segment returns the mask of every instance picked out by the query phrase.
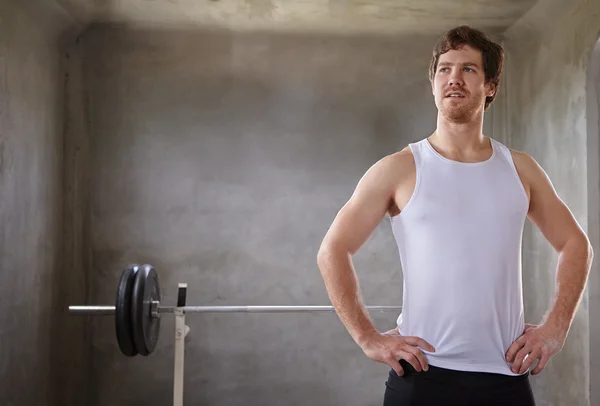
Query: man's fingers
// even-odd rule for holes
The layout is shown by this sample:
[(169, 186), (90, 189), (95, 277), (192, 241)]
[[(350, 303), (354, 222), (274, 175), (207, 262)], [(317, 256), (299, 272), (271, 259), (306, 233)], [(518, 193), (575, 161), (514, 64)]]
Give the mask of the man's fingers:
[(418, 346), (422, 348), (431, 352), (435, 352), (435, 348), (429, 343), (423, 339), (419, 337), (411, 336), (406, 336), (408, 337), (404, 337), (404, 341), (409, 344), (413, 346)]
[(424, 353), (417, 347), (411, 346), (405, 346), (404, 351), (411, 354), (415, 357), (416, 357), (417, 361), (422, 369), (426, 371), (429, 369), (427, 360)]
[(531, 348), (528, 347), (530, 346), (524, 345), (526, 346), (522, 347), (516, 355), (512, 364), (511, 370), (515, 373), (518, 373), (521, 367), (523, 361), (527, 355), (531, 352)]
[(547, 362), (548, 362), (549, 358), (548, 356), (542, 354), (542, 355), (538, 364), (531, 372), (532, 375), (536, 375), (540, 373), (545, 367)]
[(509, 362), (513, 362), (516, 354), (526, 343), (527, 339), (523, 336), (521, 336), (521, 337), (514, 341), (509, 348), (506, 354), (506, 360)]
[(520, 369), (519, 369), (518, 373), (522, 374), (526, 372), (536, 361), (541, 355), (541, 350), (537, 349), (536, 349), (529, 353), (526, 358), (521, 365)]
[(400, 364), (397, 360), (392, 357), (390, 357), (388, 361), (388, 363), (393, 370), (395, 371), (398, 376), (403, 376), (404, 372), (404, 371)]
[(422, 370), (423, 369), (419, 360), (415, 355), (410, 352), (402, 350), (398, 352), (399, 357), (405, 360), (412, 365), (414, 369), (418, 372), (421, 372)]

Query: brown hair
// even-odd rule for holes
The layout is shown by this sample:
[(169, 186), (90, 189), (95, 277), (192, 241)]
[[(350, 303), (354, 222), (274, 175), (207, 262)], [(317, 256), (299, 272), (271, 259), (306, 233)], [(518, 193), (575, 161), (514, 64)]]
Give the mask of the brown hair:
[[(496, 89), (498, 88), (503, 66), (504, 52), (503, 47), (489, 38), (480, 30), (465, 25), (451, 29), (438, 41), (433, 50), (433, 56), (430, 63), (429, 70), (429, 79), (433, 82), (440, 55), (450, 50), (455, 50), (464, 45), (468, 45), (478, 50), (482, 53), (483, 65), (486, 83), (490, 83), (494, 84)], [(497, 91), (490, 97), (486, 97), (485, 110), (494, 101)]]

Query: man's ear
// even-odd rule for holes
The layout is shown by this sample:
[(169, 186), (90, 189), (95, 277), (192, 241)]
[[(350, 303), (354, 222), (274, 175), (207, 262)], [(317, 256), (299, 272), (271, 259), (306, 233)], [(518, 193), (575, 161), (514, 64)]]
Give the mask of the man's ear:
[(486, 91), (486, 97), (489, 97), (494, 96), (497, 90), (497, 86), (496, 85), (492, 83), (488, 83), (486, 86), (487, 90)]

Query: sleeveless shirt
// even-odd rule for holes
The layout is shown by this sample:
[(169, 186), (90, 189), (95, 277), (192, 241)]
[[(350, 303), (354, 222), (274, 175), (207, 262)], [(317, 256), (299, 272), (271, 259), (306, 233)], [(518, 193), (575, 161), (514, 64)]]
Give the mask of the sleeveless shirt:
[(524, 312), (522, 292), (521, 246), (523, 229), (528, 210), (529, 202), (508, 148), (496, 140), (491, 139), (493, 152), (489, 160), (473, 163), (463, 163), (445, 158), (435, 150), (427, 138), (416, 143), (409, 144), (416, 166), (416, 184), (412, 195), (401, 213), (390, 218), (393, 234), (398, 247), (403, 277), (403, 307), (397, 321), (400, 335), (421, 337), (435, 347), (435, 353), (422, 349), (430, 364), (438, 367), (464, 371), (488, 372), (515, 376), (505, 358), (508, 347), (522, 334), (524, 327)]

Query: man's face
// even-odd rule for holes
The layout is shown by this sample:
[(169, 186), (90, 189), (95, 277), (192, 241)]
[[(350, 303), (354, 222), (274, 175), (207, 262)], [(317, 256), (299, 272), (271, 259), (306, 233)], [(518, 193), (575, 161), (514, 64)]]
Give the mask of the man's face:
[(486, 96), (492, 96), (495, 90), (492, 84), (485, 84), (485, 77), (481, 52), (467, 45), (455, 50), (450, 50), (440, 56), (432, 85), (432, 89), (439, 112), (451, 122), (467, 122), (483, 110)]

